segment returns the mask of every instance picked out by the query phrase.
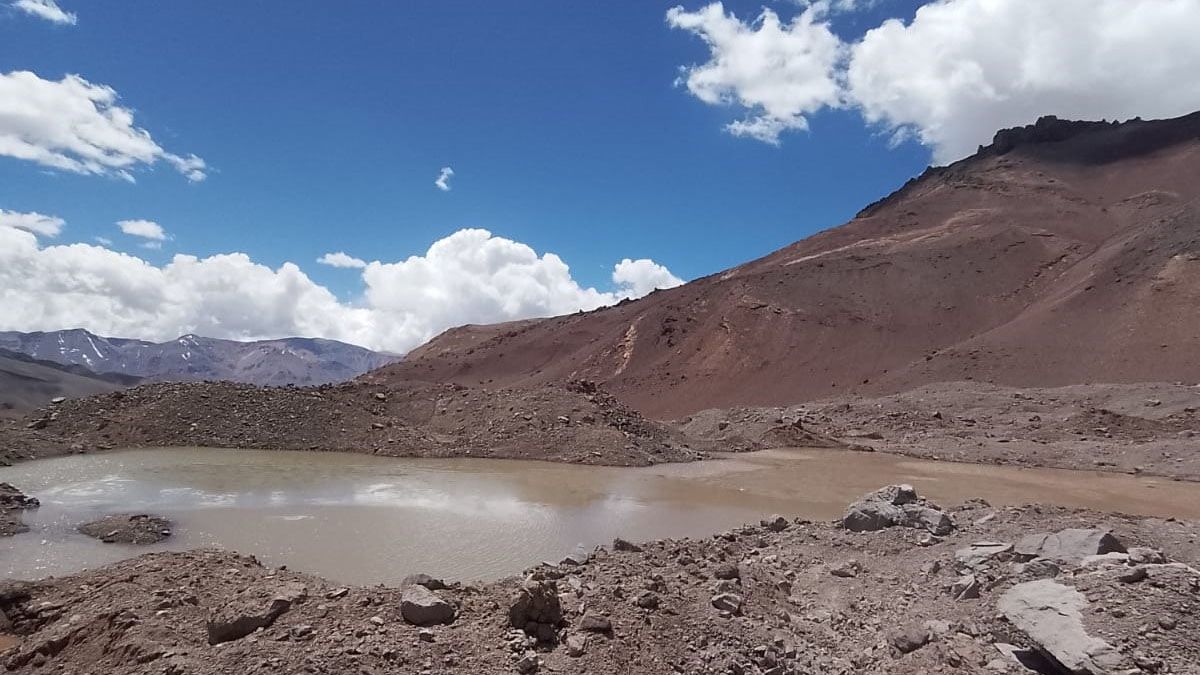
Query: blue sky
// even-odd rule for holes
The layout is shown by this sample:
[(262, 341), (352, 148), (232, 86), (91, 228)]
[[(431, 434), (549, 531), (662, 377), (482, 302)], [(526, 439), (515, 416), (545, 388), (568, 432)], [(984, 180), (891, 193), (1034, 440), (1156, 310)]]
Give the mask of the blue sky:
[[(235, 339), (309, 334), (402, 352), (450, 326), (587, 310), (725, 269), (842, 222), (928, 166), (965, 157), (1000, 128), (1030, 123), (1043, 114), (1085, 119), (1176, 116), (1200, 109), (1200, 0), (831, 0), (695, 3), (518, 1), (498, 3), (0, 0), (0, 306), (0, 329), (43, 330), (81, 326), (106, 335), (167, 339), (187, 332)], [(318, 257), (344, 251), (351, 269), (318, 264)], [(454, 168), (447, 192), (434, 185), (442, 167)]]
[[(74, 73), (114, 88), (159, 143), (173, 152), (198, 154), (213, 168), (207, 180), (193, 185), (165, 168), (137, 173), (137, 182), (43, 171), (20, 160), (0, 158), (0, 204), (9, 209), (55, 214), (66, 220), (65, 241), (101, 235), (136, 250), (113, 226), (120, 219), (151, 219), (175, 237), (159, 251), (139, 254), (161, 262), (179, 250), (203, 256), (237, 249), (270, 266), (295, 260), (315, 279), (345, 294), (358, 291), (356, 274), (310, 264), (325, 251), (343, 250), (357, 257), (395, 259), (421, 253), (434, 241), (462, 227), (482, 227), (562, 256), (582, 284), (608, 287), (612, 263), (624, 257), (651, 257), (686, 279), (708, 274), (769, 252), (816, 230), (838, 224), (927, 165), (930, 152), (914, 143), (894, 150), (850, 111), (826, 112), (812, 120), (813, 133), (800, 133), (779, 148), (722, 134), (721, 125), (741, 115), (736, 109), (703, 106), (674, 83), (679, 66), (706, 60), (704, 43), (665, 24), (666, 3), (477, 3), (322, 3), (170, 2), (63, 3), (78, 15), (77, 25), (63, 27), (7, 9), (0, 19), (0, 71), (31, 70), (47, 80)], [(455, 169), (450, 193), (433, 187), (440, 166)], [(753, 17), (760, 5), (741, 2), (728, 8)], [(843, 20), (849, 33), (862, 16)]]

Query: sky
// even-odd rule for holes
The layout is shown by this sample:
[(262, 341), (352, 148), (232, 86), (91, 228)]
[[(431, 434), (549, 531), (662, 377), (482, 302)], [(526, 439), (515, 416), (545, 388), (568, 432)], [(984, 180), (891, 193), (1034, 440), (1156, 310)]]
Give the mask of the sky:
[(447, 327), (588, 310), (726, 269), (846, 220), (927, 167), (963, 158), (1005, 126), (1031, 123), (1042, 114), (1095, 119), (1176, 116), (1200, 108), (1200, 0), (840, 0), (753, 2), (342, 2), (0, 0), (0, 331), (85, 327), (100, 334), (161, 340), (187, 333), (244, 339), (298, 335), (326, 337), (404, 353)]

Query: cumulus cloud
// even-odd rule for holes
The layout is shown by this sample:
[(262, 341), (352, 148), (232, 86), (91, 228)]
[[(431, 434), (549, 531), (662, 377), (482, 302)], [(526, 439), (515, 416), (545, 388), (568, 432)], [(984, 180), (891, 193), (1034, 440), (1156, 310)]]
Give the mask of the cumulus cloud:
[(24, 230), (45, 237), (54, 237), (60, 234), (65, 222), (62, 218), (45, 215), (35, 212), (24, 213), (0, 209), (0, 228), (6, 227)]
[(351, 256), (339, 250), (338, 252), (326, 253), (316, 260), (320, 264), (338, 268), (364, 268), (368, 265), (364, 260)]
[(454, 174), (452, 167), (444, 167), (440, 169), (439, 174), (435, 182), (437, 188), (442, 191), (450, 191), (452, 187), (448, 184), (450, 179)]
[(969, 154), (1001, 128), (1027, 124), (1046, 114), (1082, 119), (1178, 116), (1200, 109), (1200, 43), (1194, 29), (1200, 25), (1200, 2), (1193, 0), (1033, 0), (944, 0), (921, 7), (909, 25), (893, 19), (868, 32), (853, 48), (848, 74), (848, 88), (868, 121), (895, 130), (908, 130), (934, 151), (935, 162), (948, 162)]
[(684, 284), (683, 280), (671, 273), (668, 268), (649, 259), (641, 259), (633, 260), (626, 258), (614, 266), (612, 277), (613, 282), (617, 285), (621, 293), (629, 297), (641, 297), (655, 290), (672, 288)]
[(580, 286), (560, 257), (478, 229), (461, 230), (434, 243), (425, 253), (395, 262), (369, 262), (361, 271), (365, 292), (356, 302), (344, 303), (290, 262), (272, 270), (239, 252), (202, 258), (179, 254), (159, 267), (140, 258), (92, 244), (43, 246), (30, 231), (2, 226), (0, 236), (0, 330), (49, 330), (80, 325), (101, 334), (165, 340), (187, 333), (241, 339), (302, 335), (338, 339), (378, 349), (405, 352), (450, 326), (554, 315), (600, 307), (680, 281), (664, 267), (648, 260), (625, 260), (614, 267), (615, 292)]
[(62, 10), (55, 0), (17, 0), (10, 5), (23, 12), (50, 21), (54, 23), (72, 25), (76, 24), (77, 20), (76, 14)]
[(725, 10), (721, 2), (716, 2), (691, 13), (678, 6), (669, 10), (666, 16), (669, 26), (691, 32), (704, 40), (710, 49), (710, 61), (684, 68), (680, 80), (695, 97), (708, 104), (734, 104), (748, 110), (748, 118), (728, 124), (726, 130), (736, 136), (746, 136), (777, 145), (783, 131), (808, 129), (806, 115), (826, 107), (841, 106), (841, 90), (835, 76), (843, 45), (825, 22), (817, 21), (822, 11), (817, 7), (808, 7), (785, 25), (771, 9), (763, 9), (757, 19), (747, 24)]
[(77, 75), (68, 75), (57, 81), (43, 79), (29, 71), (15, 71), (0, 75), (0, 155), (34, 162), (44, 166), (80, 174), (108, 175), (134, 181), (134, 169), (164, 161), (192, 181), (202, 181), (206, 176), (206, 163), (195, 155), (179, 155), (168, 152), (155, 142), (149, 132), (135, 125), (133, 111), (117, 104), (117, 92), (109, 86), (93, 84)]
[(711, 49), (710, 62), (684, 69), (689, 91), (704, 103), (740, 105), (750, 116), (726, 126), (731, 133), (776, 144), (786, 130), (807, 128), (805, 116), (824, 108), (854, 107), (866, 121), (890, 132), (897, 141), (913, 137), (932, 150), (935, 162), (949, 162), (969, 154), (1001, 128), (1031, 123), (1044, 114), (1080, 119), (1178, 116), (1200, 107), (1200, 45), (1192, 28), (1200, 24), (1200, 1), (1191, 0), (935, 0), (918, 9), (911, 23), (890, 19), (847, 44), (830, 32), (831, 14), (872, 4), (864, 1), (818, 0), (810, 3), (788, 24), (767, 10), (754, 22), (741, 21), (716, 2), (692, 13), (677, 7), (667, 13), (668, 23), (701, 36)]
[(167, 235), (162, 226), (155, 222), (148, 220), (137, 219), (135, 220), (123, 220), (116, 223), (122, 232), (128, 235), (143, 238), (149, 240), (161, 242), (167, 239)]

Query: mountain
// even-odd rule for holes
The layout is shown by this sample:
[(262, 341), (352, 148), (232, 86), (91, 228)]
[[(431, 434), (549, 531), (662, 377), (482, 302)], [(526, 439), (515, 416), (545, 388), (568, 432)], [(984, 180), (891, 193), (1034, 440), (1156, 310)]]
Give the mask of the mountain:
[(747, 264), (633, 301), (588, 313), (492, 326), (468, 326), (447, 331), (375, 376), (516, 387), (572, 377), (595, 380), (641, 412), (660, 417), (680, 416), (711, 407), (785, 404), (838, 395), (895, 393), (931, 382), (974, 379), (1017, 386), (1057, 386), (1079, 382), (1200, 381), (1200, 112), (1178, 119), (1119, 123), (1066, 121), (1047, 117), (1028, 127), (1004, 130), (975, 155), (946, 167), (932, 168), (843, 225), (814, 235)]
[(129, 376), (108, 374), (98, 375), (78, 366), (66, 366), (48, 361), (35, 359), (27, 355), (0, 349), (0, 416), (17, 416), (48, 403), (56, 397), (75, 398), (114, 391), (138, 383), (138, 378)]
[(91, 370), (131, 375), (151, 380), (224, 380), (262, 385), (302, 385), (332, 383), (351, 379), (363, 373), (395, 361), (397, 357), (332, 340), (300, 338), (242, 342), (185, 335), (175, 340), (159, 343), (130, 339), (100, 337), (81, 329), (47, 332), (0, 332), (0, 348), (63, 364), (82, 366)]

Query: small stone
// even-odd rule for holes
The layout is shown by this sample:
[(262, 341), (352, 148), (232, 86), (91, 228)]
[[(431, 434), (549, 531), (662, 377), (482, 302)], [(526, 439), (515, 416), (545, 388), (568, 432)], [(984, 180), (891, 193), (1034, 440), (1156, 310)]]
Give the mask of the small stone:
[(1133, 565), (1148, 564), (1165, 564), (1167, 560), (1164, 554), (1159, 550), (1147, 547), (1133, 547), (1128, 550), (1128, 562)]
[(577, 658), (583, 655), (586, 651), (586, 640), (583, 636), (572, 634), (566, 638), (565, 643), (567, 653), (569, 657)]
[(435, 635), (434, 631), (428, 628), (423, 628), (418, 631), (418, 637), (420, 641), (424, 642), (431, 643), (435, 641)]
[(951, 586), (951, 594), (956, 600), (975, 599), (980, 597), (980, 585), (974, 574), (966, 574), (958, 578)]
[(740, 579), (740, 570), (737, 565), (730, 563), (724, 563), (719, 565), (718, 565), (713, 574), (716, 579)]
[(642, 552), (643, 548), (636, 544), (618, 537), (613, 540), (612, 545), (613, 551), (626, 552)]
[(710, 602), (713, 607), (719, 610), (736, 614), (740, 611), (743, 601), (741, 596), (733, 593), (723, 593), (712, 597)]
[(906, 654), (915, 651), (928, 643), (931, 638), (930, 633), (925, 627), (912, 625), (906, 628), (893, 634), (890, 639), (891, 644), (895, 647), (902, 653)]
[(1117, 576), (1117, 580), (1124, 583), (1136, 583), (1147, 579), (1149, 575), (1145, 566), (1138, 566), (1121, 573)]
[(856, 559), (852, 559), (831, 568), (830, 569), (830, 574), (836, 577), (845, 578), (853, 578), (858, 576), (863, 570), (863, 566)]
[(637, 596), (634, 602), (635, 605), (644, 609), (657, 609), (660, 604), (660, 597), (654, 593), (649, 591), (645, 591)]
[(788, 528), (789, 524), (788, 520), (780, 514), (774, 514), (765, 520), (761, 521), (761, 525), (773, 532), (781, 532)]
[(610, 619), (602, 615), (588, 612), (580, 620), (578, 626), (579, 630), (590, 632), (603, 633), (611, 632), (612, 626)]

